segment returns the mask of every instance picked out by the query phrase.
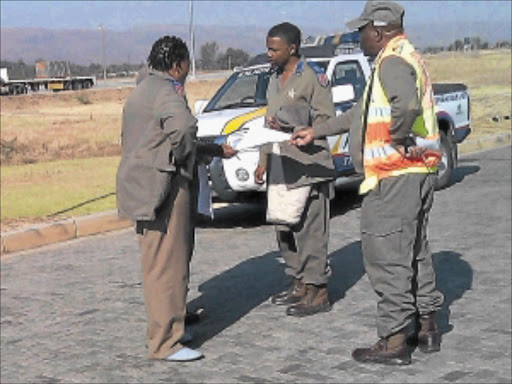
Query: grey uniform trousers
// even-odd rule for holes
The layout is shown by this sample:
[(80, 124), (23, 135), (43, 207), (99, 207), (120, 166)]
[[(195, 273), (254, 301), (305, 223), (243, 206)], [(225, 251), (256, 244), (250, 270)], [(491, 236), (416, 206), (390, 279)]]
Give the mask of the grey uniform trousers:
[(292, 226), (276, 225), (276, 235), (280, 252), (286, 263), (285, 274), (300, 280), (306, 284), (322, 285), (327, 283), (331, 274), (328, 262), (328, 243), (330, 214), (329, 197), (329, 183), (320, 183), (314, 185), (308, 198), (300, 222)]
[(154, 221), (137, 221), (137, 230), (140, 234), (139, 239), (141, 250), (141, 262), (142, 266), (144, 298), (147, 316), (147, 338), (148, 358), (163, 358), (177, 351), (183, 347), (179, 342), (184, 332), (184, 320), (186, 309), (186, 300), (189, 278), (189, 263), (191, 255), (191, 184), (189, 180), (177, 174), (173, 179), (169, 196), (163, 205), (159, 209)]
[(436, 289), (435, 274), (432, 262), (432, 257), (427, 238), (428, 215), (433, 203), (434, 187), (434, 176), (430, 174), (408, 174), (400, 176), (382, 179), (376, 188), (369, 192), (363, 201), (361, 222), (362, 248), (365, 268), (373, 288), (379, 298), (377, 307), (378, 311), (377, 330), (378, 336), (382, 338), (390, 336), (408, 326), (416, 313), (425, 314), (439, 309), (443, 302), (443, 295)]

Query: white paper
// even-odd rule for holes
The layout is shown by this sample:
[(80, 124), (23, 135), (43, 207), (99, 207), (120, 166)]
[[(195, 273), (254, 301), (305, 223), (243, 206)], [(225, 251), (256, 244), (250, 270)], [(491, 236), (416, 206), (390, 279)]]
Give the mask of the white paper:
[(208, 216), (213, 219), (212, 196), (208, 178), (208, 172), (205, 164), (199, 164), (198, 167), (199, 189), (198, 196), (198, 213)]
[(262, 128), (264, 129), (250, 130), (244, 135), (242, 140), (239, 141), (235, 147), (236, 150), (241, 151), (255, 149), (265, 144), (270, 143), (280, 142), (287, 141), (291, 139), (292, 134), (266, 128)]

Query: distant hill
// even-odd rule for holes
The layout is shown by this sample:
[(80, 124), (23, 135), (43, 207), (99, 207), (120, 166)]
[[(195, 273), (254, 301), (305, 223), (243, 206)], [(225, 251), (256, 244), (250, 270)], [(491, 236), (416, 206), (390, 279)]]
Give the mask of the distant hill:
[[(37, 59), (52, 60), (64, 60), (84, 65), (102, 62), (102, 31), (94, 29), (59, 30), (35, 28), (1, 28), (1, 36), (0, 55), (2, 60), (15, 61), (21, 59), (28, 64), (34, 63)], [(159, 37), (165, 34), (173, 34), (181, 37), (188, 42), (188, 25), (149, 25), (121, 31), (106, 30), (106, 64), (139, 63), (145, 61), (151, 44)], [(499, 40), (510, 40), (511, 32), (511, 22), (473, 23), (471, 24), (460, 22), (455, 25), (447, 23), (438, 22), (422, 25), (406, 25), (407, 34), (418, 47), (448, 45), (456, 39), (461, 40), (465, 37), (478, 36), (483, 40), (493, 44)], [(229, 47), (246, 50), (251, 55), (263, 52), (265, 48), (265, 37), (268, 27), (242, 26), (195, 26), (196, 55), (199, 55), (201, 45), (209, 41), (216, 41), (222, 52)], [(320, 27), (302, 27), (304, 35), (327, 33), (337, 31), (323, 31)]]
[[(83, 29), (69, 30), (56, 30), (36, 28), (1, 28), (1, 59), (11, 61), (21, 59), (30, 65), (38, 59), (53, 60), (64, 60), (84, 65), (92, 63), (102, 63), (102, 32), (98, 30), (87, 30)], [(152, 25), (134, 28), (124, 31), (105, 30), (106, 60), (108, 64), (119, 64), (124, 62), (139, 63), (145, 61), (152, 43), (160, 37), (166, 34), (179, 36), (188, 43), (188, 25)], [(265, 42), (264, 37), (267, 31), (259, 28), (207, 27), (195, 26), (195, 40), (196, 54), (199, 55), (201, 45), (209, 41), (216, 41), (220, 50), (224, 51), (230, 47), (243, 49), (252, 55), (265, 50)]]

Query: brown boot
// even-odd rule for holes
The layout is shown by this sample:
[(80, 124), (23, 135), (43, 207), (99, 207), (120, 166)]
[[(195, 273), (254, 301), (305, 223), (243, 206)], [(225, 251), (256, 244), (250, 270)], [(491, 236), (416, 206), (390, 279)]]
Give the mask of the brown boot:
[(381, 338), (372, 348), (358, 348), (353, 351), (352, 356), (355, 361), (362, 363), (376, 363), (390, 365), (407, 365), (411, 363), (411, 352), (406, 343), (406, 336), (405, 331), (401, 331), (387, 338)]
[(272, 296), (271, 303), (278, 305), (288, 305), (300, 302), (301, 299), (305, 296), (306, 292), (306, 286), (301, 280), (294, 278), (292, 283), (289, 288), (285, 291), (278, 294)]
[(292, 316), (301, 317), (313, 315), (322, 312), (327, 312), (331, 310), (331, 305), (329, 301), (327, 285), (322, 285), (318, 286), (311, 284), (306, 284), (306, 293), (300, 302), (287, 308), (286, 314)]
[(440, 351), (441, 338), (435, 318), (437, 312), (430, 312), (430, 313), (419, 316), (420, 330), (418, 333), (418, 347), (422, 353), (430, 353)]

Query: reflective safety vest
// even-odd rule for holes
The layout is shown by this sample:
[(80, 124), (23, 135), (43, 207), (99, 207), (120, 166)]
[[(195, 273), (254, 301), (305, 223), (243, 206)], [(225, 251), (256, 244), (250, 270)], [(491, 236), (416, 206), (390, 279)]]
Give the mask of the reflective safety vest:
[(375, 68), (373, 74), (373, 80), (368, 82), (363, 97), (362, 124), (366, 124), (363, 159), (364, 159), (365, 179), (361, 185), (359, 192), (363, 194), (374, 188), (378, 183), (380, 179), (411, 173), (422, 173), (435, 172), (439, 159), (423, 158), (406, 158), (391, 145), (390, 129), (392, 122), (391, 105), (384, 92), (379, 76), (380, 65), (385, 58), (392, 56), (398, 56), (407, 62), (415, 69), (418, 95), (423, 111), (422, 115), (418, 116), (413, 125), (411, 135), (415, 138), (417, 145), (434, 149), (439, 149), (439, 130), (435, 111), (432, 84), (422, 58), (405, 36), (401, 34), (390, 41), (375, 60)]

